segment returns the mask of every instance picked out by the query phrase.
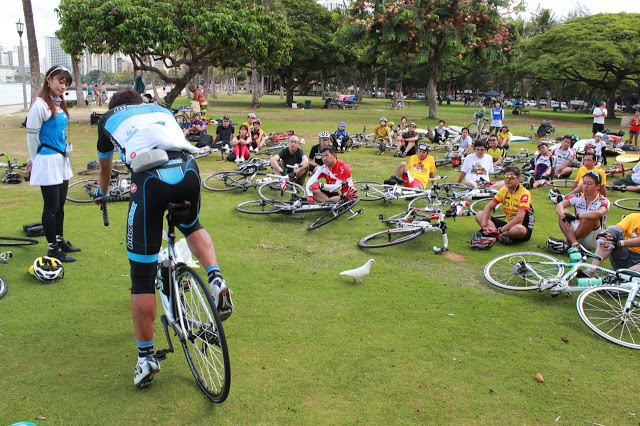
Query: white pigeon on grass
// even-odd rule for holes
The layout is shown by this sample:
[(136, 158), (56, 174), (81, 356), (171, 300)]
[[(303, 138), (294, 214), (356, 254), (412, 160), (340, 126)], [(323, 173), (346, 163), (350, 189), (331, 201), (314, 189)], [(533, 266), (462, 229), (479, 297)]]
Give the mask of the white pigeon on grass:
[(363, 285), (362, 278), (370, 273), (372, 263), (375, 263), (374, 259), (370, 259), (362, 266), (358, 268), (344, 271), (339, 273), (342, 275), (346, 275), (354, 278), (354, 284), (358, 278)]

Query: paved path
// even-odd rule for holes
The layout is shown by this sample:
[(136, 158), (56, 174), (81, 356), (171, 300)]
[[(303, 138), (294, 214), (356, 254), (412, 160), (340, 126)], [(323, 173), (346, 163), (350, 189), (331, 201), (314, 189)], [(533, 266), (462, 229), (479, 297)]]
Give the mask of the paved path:
[(15, 104), (13, 105), (0, 105), (0, 115), (14, 114), (19, 112), (23, 110), (23, 104)]

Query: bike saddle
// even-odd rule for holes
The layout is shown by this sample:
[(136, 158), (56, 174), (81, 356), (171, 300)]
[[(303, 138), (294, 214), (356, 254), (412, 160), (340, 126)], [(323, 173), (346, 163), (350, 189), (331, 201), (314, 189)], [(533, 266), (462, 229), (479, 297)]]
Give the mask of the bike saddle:
[(618, 269), (620, 270), (616, 271), (616, 275), (620, 278), (628, 278), (626, 277), (633, 278), (640, 278), (640, 272), (638, 271), (633, 270), (629, 269)]
[[(573, 248), (575, 247), (580, 253), (588, 259), (593, 259), (602, 261), (602, 257), (598, 255), (589, 251), (584, 247), (580, 244), (576, 246), (572, 247)], [(568, 250), (571, 251), (571, 249)]]

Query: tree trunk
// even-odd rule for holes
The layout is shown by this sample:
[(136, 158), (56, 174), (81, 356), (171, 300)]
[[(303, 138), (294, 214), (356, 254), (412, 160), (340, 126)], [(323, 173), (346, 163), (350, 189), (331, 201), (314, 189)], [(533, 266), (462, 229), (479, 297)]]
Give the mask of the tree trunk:
[[(160, 99), (155, 82), (155, 73), (150, 73), (149, 77), (151, 81), (152, 87), (153, 95), (155, 99)], [(149, 66), (153, 66), (152, 59), (151, 57), (148, 58), (149, 62)]]
[(40, 73), (40, 67), (38, 49), (32, 10), (31, 0), (23, 0), (23, 9), (27, 34), (28, 48), (29, 52), (30, 70), (31, 100), (31, 105), (35, 101), (38, 92), (41, 86)]
[(217, 95), (216, 78), (216, 68), (214, 67), (212, 67), (212, 84), (213, 98), (216, 99), (217, 99)]
[(251, 87), (253, 92), (252, 97), (251, 109), (257, 109), (260, 105), (259, 94), (258, 79), (257, 62), (255, 58), (251, 58), (250, 62), (251, 70)]
[(264, 94), (264, 82), (265, 78), (264, 73), (264, 67), (263, 65), (259, 68), (261, 69), (260, 74), (260, 82), (259, 93), (259, 97), (262, 97)]
[(437, 117), (437, 109), (438, 105), (437, 100), (437, 81), (441, 59), (440, 53), (434, 52), (432, 56), (431, 63), (431, 67), (428, 78), (428, 83), (426, 96), (428, 101), (428, 105), (429, 111), (428, 117), (434, 119)]
[(245, 94), (249, 94), (254, 90), (253, 86), (252, 82), (254, 82), (252, 76), (250, 81), (249, 70), (249, 68), (244, 67), (245, 73)]
[(283, 79), (281, 75), (278, 76), (279, 80), (280, 98), (281, 99), (285, 98), (284, 97)]
[[(232, 83), (231, 79), (225, 69), (225, 78), (227, 91), (227, 95), (230, 96), (232, 92)], [(232, 72), (230, 69), (230, 73)]]
[(74, 78), (76, 89), (77, 107), (82, 108), (86, 107), (83, 89), (81, 79), (80, 69), (78, 60), (72, 57), (73, 78)]
[(320, 74), (321, 93), (321, 98), (324, 100), (326, 100), (325, 87), (325, 82), (324, 78), (323, 71), (321, 71)]
[(383, 97), (386, 98), (388, 86), (388, 74), (386, 69), (385, 68), (384, 84)]
[(290, 106), (291, 105), (293, 104), (294, 87), (288, 87), (286, 93), (286, 104)]

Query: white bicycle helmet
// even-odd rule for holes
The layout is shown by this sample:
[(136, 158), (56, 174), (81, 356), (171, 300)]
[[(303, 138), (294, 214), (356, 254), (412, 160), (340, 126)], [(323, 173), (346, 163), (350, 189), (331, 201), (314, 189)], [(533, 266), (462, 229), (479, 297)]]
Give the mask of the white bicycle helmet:
[(247, 118), (251, 119), (255, 119), (256, 117), (257, 116), (253, 113), (249, 113), (247, 117)]
[(38, 257), (28, 271), (41, 281), (47, 284), (51, 284), (60, 281), (64, 275), (64, 270), (61, 263), (58, 259), (45, 256), (41, 257)]
[(565, 241), (558, 239), (550, 237), (547, 241), (546, 245), (550, 252), (558, 254), (562, 254), (566, 253), (570, 246)]
[(549, 190), (548, 194), (548, 198), (555, 204), (556, 204), (564, 200), (564, 196), (555, 188), (553, 188)]
[(385, 121), (383, 122), (387, 122), (387, 121), (386, 117), (381, 117), (379, 121), (380, 122)]
[(326, 139), (330, 138), (330, 134), (328, 132), (324, 131), (320, 133), (319, 133), (318, 137), (319, 139), (328, 138)]

